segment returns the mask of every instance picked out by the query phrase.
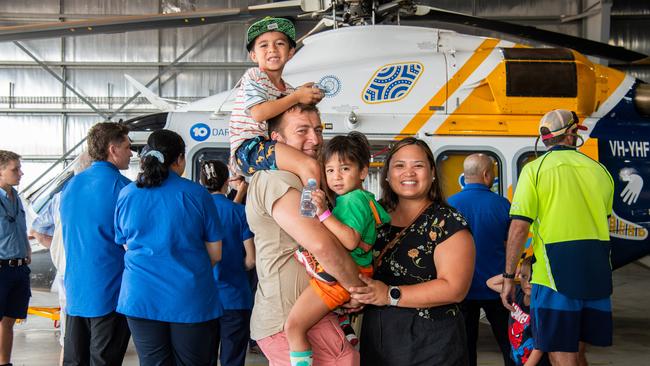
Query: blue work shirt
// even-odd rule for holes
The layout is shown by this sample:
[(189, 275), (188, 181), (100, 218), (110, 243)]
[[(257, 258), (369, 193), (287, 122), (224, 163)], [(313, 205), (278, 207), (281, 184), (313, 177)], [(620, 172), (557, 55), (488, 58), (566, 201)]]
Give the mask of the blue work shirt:
[(495, 275), (503, 273), (505, 266), (505, 244), (508, 234), (510, 219), (509, 214), (510, 204), (508, 200), (493, 192), (485, 185), (478, 183), (471, 183), (466, 185), (462, 191), (450, 197), (447, 202), (459, 211), (467, 221), (472, 232), (476, 248), (476, 257), (474, 273), (470, 289), (466, 297), (469, 300), (478, 300), (497, 299), (500, 295), (486, 286), (486, 281)]
[(40, 214), (36, 218), (33, 222), (31, 227), (35, 231), (41, 234), (44, 234), (49, 236), (53, 236), (55, 229), (56, 215), (60, 214), (59, 213), (61, 192), (54, 195)]
[(245, 212), (245, 206), (231, 201), (223, 194), (213, 194), (212, 196), (217, 208), (219, 219), (224, 230), (222, 242), (222, 260), (214, 267), (214, 273), (221, 302), (224, 309), (231, 310), (252, 309), (253, 301), (253, 295), (244, 263), (245, 253), (243, 242), (254, 236), (247, 223)]
[(29, 242), (27, 238), (27, 233), (25, 213), (17, 191), (12, 187), (13, 200), (9, 198), (5, 190), (0, 188), (0, 259), (8, 259), (25, 258), (28, 254)]
[(115, 214), (115, 243), (127, 245), (124, 273), (117, 311), (128, 316), (158, 321), (182, 323), (198, 323), (218, 318), (222, 312), (212, 267), (205, 243), (222, 240), (222, 231), (216, 207), (209, 193), (205, 188), (170, 171), (168, 178), (159, 187), (147, 188), (138, 188), (134, 182), (121, 192)]
[(118, 193), (131, 181), (120, 173), (116, 166), (106, 161), (96, 161), (89, 168), (72, 178), (62, 192), (60, 208), (63, 241), (67, 265), (65, 279), (67, 302), (66, 312), (71, 316), (96, 317), (107, 315), (116, 309), (124, 263), (124, 248), (115, 245), (115, 236), (113, 220)]

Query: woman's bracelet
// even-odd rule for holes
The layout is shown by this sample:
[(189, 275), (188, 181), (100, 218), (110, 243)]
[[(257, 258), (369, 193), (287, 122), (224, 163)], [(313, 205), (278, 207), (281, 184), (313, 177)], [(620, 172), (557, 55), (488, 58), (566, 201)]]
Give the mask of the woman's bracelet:
[(319, 221), (322, 222), (326, 220), (332, 214), (330, 210), (328, 208), (327, 210), (322, 213), (322, 214), (318, 216)]

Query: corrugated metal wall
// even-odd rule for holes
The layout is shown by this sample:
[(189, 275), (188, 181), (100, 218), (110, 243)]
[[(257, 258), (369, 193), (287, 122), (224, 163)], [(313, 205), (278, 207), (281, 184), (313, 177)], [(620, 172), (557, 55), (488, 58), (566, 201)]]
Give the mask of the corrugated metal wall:
[[(209, 35), (182, 60), (184, 64), (165, 74), (152, 88), (164, 97), (191, 100), (209, 95), (231, 88), (248, 65), (243, 40), (246, 24), (231, 23), (191, 28), (156, 30), (21, 42), (38, 59), (51, 63), (54, 71), (108, 114), (136, 92), (122, 76), (127, 73), (144, 83), (155, 77), (158, 73), (204, 35)], [(0, 148), (13, 150), (25, 156), (26, 176), (23, 181), (24, 186), (55, 159), (81, 139), (92, 124), (102, 120), (13, 43), (3, 42), (0, 46)], [(58, 18), (79, 19), (100, 16), (142, 14), (216, 7), (242, 6), (248, 2), (241, 0), (24, 0), (0, 2), (0, 25), (15, 25), (57, 20)], [(581, 20), (561, 24), (559, 16), (578, 14), (588, 0), (438, 0), (422, 1), (436, 7), (526, 24), (579, 36), (583, 35), (583, 24)], [(617, 0), (613, 3), (611, 23), (611, 43), (650, 54), (650, 6), (647, 1)], [(115, 118), (129, 118), (154, 108), (140, 98)], [(637, 77), (650, 80), (650, 69), (646, 66), (625, 67)], [(465, 33), (497, 36), (488, 32), (460, 27)], [(445, 28), (458, 28), (443, 24), (438, 25)], [(261, 3), (265, 0), (254, 0), (249, 3)]]
[[(96, 107), (109, 114), (135, 93), (124, 77), (127, 73), (144, 84), (152, 79), (166, 66), (207, 33), (206, 38), (182, 59), (183, 64), (168, 72), (152, 87), (164, 97), (193, 100), (231, 88), (248, 66), (243, 40), (246, 24), (240, 22), (194, 28), (155, 30), (20, 42), (39, 59), (53, 64), (52, 69), (84, 96), (90, 97)], [(21, 186), (25, 186), (65, 152), (85, 136), (89, 127), (104, 119), (96, 114), (58, 81), (35, 63), (33, 59), (13, 43), (5, 42), (0, 45), (0, 149), (8, 149), (23, 154), (25, 175)], [(241, 6), (241, 1), (215, 0), (177, 0), (173, 1), (147, 0), (25, 0), (0, 3), (0, 25), (17, 25), (49, 21), (57, 21), (58, 17), (76, 19), (100, 16), (146, 14), (166, 11)], [(156, 109), (141, 98), (112, 120), (129, 118)]]
[[(611, 21), (611, 29), (610, 44), (628, 48), (645, 54), (650, 56), (650, 1), (630, 0), (617, 0), (613, 2)], [(650, 82), (650, 65), (646, 63), (645, 65), (625, 66), (618, 67), (628, 72), (634, 76), (647, 82)]]

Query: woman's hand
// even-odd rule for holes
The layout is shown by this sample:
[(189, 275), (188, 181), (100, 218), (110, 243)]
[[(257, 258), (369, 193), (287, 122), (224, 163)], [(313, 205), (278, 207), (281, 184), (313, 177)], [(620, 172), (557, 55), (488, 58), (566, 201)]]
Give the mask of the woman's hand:
[(341, 307), (346, 314), (355, 313), (361, 311), (363, 308), (365, 306), (358, 301), (354, 299), (351, 299), (350, 301), (342, 305), (341, 306)]
[(377, 280), (374, 280), (359, 273), (359, 278), (367, 285), (363, 287), (351, 287), (349, 291), (352, 299), (356, 300), (363, 304), (370, 304), (378, 306), (382, 306), (389, 305), (388, 286), (382, 282)]
[(312, 202), (316, 207), (317, 211), (316, 216), (320, 216), (321, 214), (327, 210), (328, 210), (327, 199), (325, 192), (319, 189), (316, 189), (316, 190), (312, 192)]

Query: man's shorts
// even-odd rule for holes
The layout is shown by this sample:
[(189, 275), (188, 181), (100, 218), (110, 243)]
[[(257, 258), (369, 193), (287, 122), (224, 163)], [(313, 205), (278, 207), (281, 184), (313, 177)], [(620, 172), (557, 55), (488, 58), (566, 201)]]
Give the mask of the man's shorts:
[(235, 154), (235, 158), (237, 166), (244, 174), (251, 175), (258, 171), (265, 170), (277, 170), (275, 150), (276, 141), (269, 140), (262, 136), (258, 136), (258, 137), (244, 141), (237, 150)]
[(4, 266), (0, 267), (0, 318), (5, 316), (18, 319), (25, 319), (27, 314), (29, 300), (31, 296), (30, 283), (30, 275), (31, 271), (27, 265), (14, 267)]
[[(337, 316), (332, 313), (329, 313), (308, 331), (307, 336), (312, 348), (313, 352), (314, 365), (329, 366), (358, 366), (360, 361), (359, 352), (347, 340), (339, 324)], [(289, 351), (289, 345), (284, 331), (257, 340), (258, 345), (265, 355), (269, 360), (269, 364), (273, 366), (290, 366)]]
[[(313, 278), (310, 279), (310, 284), (312, 288), (323, 301), (325, 303), (329, 310), (333, 310), (346, 303), (350, 300), (350, 293), (338, 283), (331, 285)], [(373, 273), (373, 266), (363, 267), (359, 266), (359, 272), (367, 277), (372, 277)]]
[(579, 341), (598, 346), (610, 346), (612, 342), (612, 315), (611, 298), (592, 300), (582, 300), (570, 298), (545, 286), (533, 284), (531, 295), (531, 315), (532, 331), (535, 342), (535, 348), (545, 352), (578, 352)]

